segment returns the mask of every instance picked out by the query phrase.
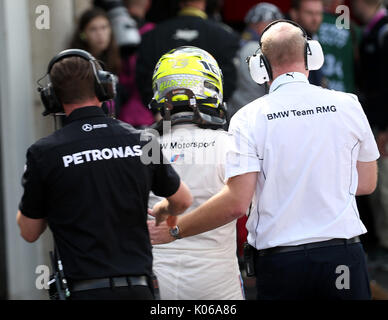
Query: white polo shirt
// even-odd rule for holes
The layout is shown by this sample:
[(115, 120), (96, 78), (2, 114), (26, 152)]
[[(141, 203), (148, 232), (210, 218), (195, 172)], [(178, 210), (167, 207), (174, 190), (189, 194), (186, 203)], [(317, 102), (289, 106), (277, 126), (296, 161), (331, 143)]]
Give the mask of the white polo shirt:
[(379, 156), (377, 146), (366, 117), (356, 96), (334, 91), (311, 85), (303, 74), (297, 72), (280, 75), (271, 85), (269, 94), (252, 102), (240, 110), (232, 119), (229, 131), (234, 136), (234, 149), (229, 152), (226, 165), (226, 178), (253, 172), (260, 172), (252, 209), (247, 224), (249, 243), (259, 250), (279, 246), (296, 245), (328, 240), (334, 238), (350, 238), (365, 233), (366, 229), (360, 219), (355, 199), (358, 182), (358, 176), (356, 168), (357, 161), (368, 162), (376, 160)]

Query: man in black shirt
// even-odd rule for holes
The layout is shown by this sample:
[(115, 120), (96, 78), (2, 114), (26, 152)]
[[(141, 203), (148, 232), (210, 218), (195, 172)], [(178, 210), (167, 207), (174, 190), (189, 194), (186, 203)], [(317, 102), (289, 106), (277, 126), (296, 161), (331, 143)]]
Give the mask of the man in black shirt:
[[(65, 50), (50, 62), (48, 70), (51, 84), (41, 90), (42, 100), (46, 108), (46, 114), (59, 111), (62, 107), (67, 116), (66, 126), (34, 144), (27, 150), (27, 162), (23, 178), (24, 193), (20, 203), (17, 218), (22, 237), (30, 243), (37, 240), (48, 224), (53, 234), (56, 245), (61, 257), (65, 275), (70, 285), (71, 299), (149, 299), (153, 297), (149, 286), (152, 269), (152, 253), (146, 221), (149, 191), (166, 198), (155, 206), (164, 212), (158, 220), (166, 219), (167, 213), (178, 216), (192, 203), (191, 195), (172, 167), (164, 160), (157, 142), (129, 125), (106, 116), (101, 108), (102, 101), (113, 97), (114, 77), (103, 71), (96, 60), (87, 52), (80, 50)], [(152, 163), (145, 164), (149, 157), (148, 149), (155, 150), (155, 142), (158, 155), (152, 154)]]

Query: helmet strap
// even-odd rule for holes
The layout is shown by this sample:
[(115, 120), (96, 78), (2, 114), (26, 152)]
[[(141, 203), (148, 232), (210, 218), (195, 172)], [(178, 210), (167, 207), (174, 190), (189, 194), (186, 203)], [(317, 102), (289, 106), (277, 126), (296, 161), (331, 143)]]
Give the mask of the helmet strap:
[(163, 115), (163, 119), (167, 121), (171, 121), (171, 113), (174, 108), (177, 104), (173, 102), (173, 98), (178, 95), (184, 95), (188, 97), (188, 101), (184, 100), (184, 105), (188, 105), (189, 107), (193, 109), (194, 113), (196, 113), (196, 109), (198, 111), (197, 103), (195, 95), (192, 90), (184, 88), (180, 88), (182, 89), (173, 89), (166, 93), (165, 97), (165, 101), (163, 107), (164, 114)]
[[(150, 108), (156, 110), (161, 111), (163, 119), (162, 121), (171, 121), (171, 125), (186, 123), (194, 123), (202, 127), (222, 127), (226, 124), (226, 120), (201, 112), (199, 107), (208, 103), (217, 103), (217, 98), (196, 99), (195, 95), (192, 90), (184, 88), (179, 89), (173, 89), (167, 92), (164, 99), (164, 103), (158, 103), (154, 99), (149, 105)], [(177, 107), (186, 107), (191, 110), (192, 114), (179, 117), (172, 117), (173, 111)], [(180, 101), (173, 101), (173, 98), (179, 95), (183, 95), (187, 96), (188, 100)], [(218, 107), (220, 111), (226, 114), (226, 108), (223, 104)]]

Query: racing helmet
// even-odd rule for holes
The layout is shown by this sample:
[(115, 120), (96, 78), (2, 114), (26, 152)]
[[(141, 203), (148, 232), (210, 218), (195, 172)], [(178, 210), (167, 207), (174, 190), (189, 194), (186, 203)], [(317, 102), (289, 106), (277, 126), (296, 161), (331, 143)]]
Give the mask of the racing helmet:
[(162, 56), (159, 60), (155, 67), (152, 79), (152, 86), (154, 95), (150, 104), (150, 108), (161, 113), (163, 120), (171, 121), (172, 125), (185, 122), (193, 122), (201, 126), (216, 126), (221, 127), (225, 125), (226, 121), (226, 108), (223, 102), (223, 77), (222, 72), (213, 56), (204, 50), (191, 46), (183, 46), (172, 50)]

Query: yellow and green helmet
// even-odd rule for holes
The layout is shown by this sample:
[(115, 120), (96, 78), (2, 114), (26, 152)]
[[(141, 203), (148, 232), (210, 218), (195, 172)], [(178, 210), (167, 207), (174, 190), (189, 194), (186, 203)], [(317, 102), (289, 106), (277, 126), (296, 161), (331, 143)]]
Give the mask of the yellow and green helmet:
[[(218, 113), (224, 114), (223, 93), (223, 79), (222, 72), (213, 56), (204, 50), (191, 46), (183, 46), (172, 50), (162, 56), (159, 60), (154, 70), (152, 81), (153, 93), (153, 105), (157, 110), (162, 111), (167, 94), (177, 89), (188, 89), (194, 94), (196, 102), (202, 112), (210, 111), (211, 114)], [(185, 94), (175, 94), (172, 98), (173, 103), (175, 104), (176, 112), (179, 112), (180, 106), (184, 106), (187, 101), (191, 98)]]

